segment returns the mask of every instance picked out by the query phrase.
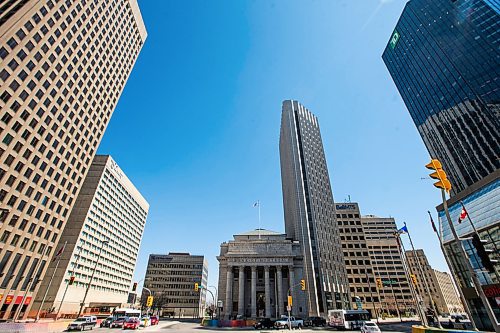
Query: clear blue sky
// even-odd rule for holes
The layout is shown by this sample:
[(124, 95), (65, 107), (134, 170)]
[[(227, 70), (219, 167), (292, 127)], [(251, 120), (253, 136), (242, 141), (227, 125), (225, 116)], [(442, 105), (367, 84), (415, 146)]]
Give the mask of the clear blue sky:
[(284, 232), (278, 143), (282, 100), (290, 98), (300, 101), (319, 118), (335, 201), (342, 202), (350, 195), (352, 201), (359, 202), (362, 214), (395, 217), (399, 226), (406, 220), (417, 247), (424, 248), (433, 266), (441, 270), (447, 270), (436, 239), (429, 224), (427, 210), (433, 212), (441, 197), (430, 180), (421, 180), (427, 173), (428, 154), (403, 102), (382, 61), (381, 55), (406, 1), (401, 0), (231, 1), (140, 1), (139, 3), (149, 35), (101, 143), (98, 153), (111, 154), (151, 205), (135, 274), (136, 281), (144, 277), (149, 253), (184, 252), (206, 255), (209, 263), (209, 284), (216, 285), (218, 278), (218, 256), (220, 243), (232, 239), (232, 235), (258, 227), (257, 209), (251, 206), (257, 199), (261, 199), (263, 228)]

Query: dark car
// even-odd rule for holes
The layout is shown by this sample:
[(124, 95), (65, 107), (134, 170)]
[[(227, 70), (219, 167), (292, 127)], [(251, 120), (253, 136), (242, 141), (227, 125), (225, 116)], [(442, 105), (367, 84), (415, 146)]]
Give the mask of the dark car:
[(111, 323), (115, 320), (114, 319), (111, 315), (110, 317), (108, 317), (101, 321), (100, 325), (101, 329), (103, 327), (110, 327)]
[(309, 317), (304, 320), (304, 326), (307, 327), (321, 327), (326, 326), (326, 319), (325, 319), (321, 317)]
[(260, 319), (257, 323), (254, 324), (255, 329), (261, 329), (265, 328), (269, 329), (270, 328), (274, 328), (274, 322), (269, 318), (262, 318), (264, 319)]

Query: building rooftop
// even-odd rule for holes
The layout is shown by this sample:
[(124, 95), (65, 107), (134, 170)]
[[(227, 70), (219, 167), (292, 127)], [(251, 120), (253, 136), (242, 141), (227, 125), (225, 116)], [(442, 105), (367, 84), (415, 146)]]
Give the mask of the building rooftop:
[(281, 233), (273, 231), (260, 228), (260, 229), (251, 230), (249, 231), (234, 235), (237, 236), (259, 236), (257, 235), (266, 236), (274, 236), (283, 235), (283, 233)]

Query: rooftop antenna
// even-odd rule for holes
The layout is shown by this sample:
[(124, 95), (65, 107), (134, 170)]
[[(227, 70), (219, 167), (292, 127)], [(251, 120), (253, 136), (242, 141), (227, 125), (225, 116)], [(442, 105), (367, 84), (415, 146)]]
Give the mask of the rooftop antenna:
[(258, 223), (259, 221), (258, 228), (258, 238), (261, 239), (261, 215), (260, 200), (256, 200), (258, 201), (254, 203), (253, 207), (258, 207)]

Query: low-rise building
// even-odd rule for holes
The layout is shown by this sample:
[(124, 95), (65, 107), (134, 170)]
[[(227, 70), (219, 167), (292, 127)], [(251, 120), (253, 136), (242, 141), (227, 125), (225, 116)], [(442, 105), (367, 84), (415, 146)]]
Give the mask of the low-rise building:
[[(153, 303), (151, 309), (158, 310), (161, 316), (198, 318), (203, 316), (206, 302), (206, 292), (208, 277), (208, 265), (203, 255), (191, 255), (188, 253), (179, 253), (171, 252), (166, 255), (158, 254), (150, 254), (146, 274), (144, 281), (144, 287), (142, 291), (141, 304), (145, 307), (148, 296), (153, 296)], [(198, 290), (194, 290), (197, 283)]]

